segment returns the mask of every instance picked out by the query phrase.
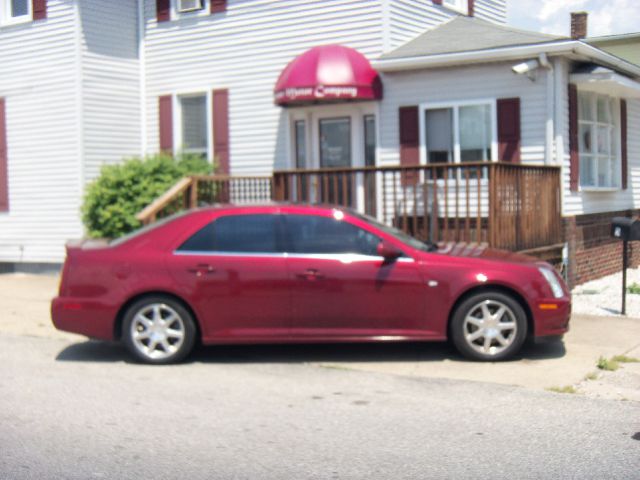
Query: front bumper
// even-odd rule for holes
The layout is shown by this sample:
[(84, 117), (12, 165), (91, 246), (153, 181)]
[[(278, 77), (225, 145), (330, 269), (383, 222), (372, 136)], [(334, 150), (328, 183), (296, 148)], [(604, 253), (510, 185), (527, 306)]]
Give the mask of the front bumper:
[(569, 331), (569, 323), (571, 315), (571, 297), (562, 297), (564, 298), (542, 299), (537, 301), (532, 307), (535, 324), (534, 329), (535, 337), (555, 337), (560, 336)]
[(73, 333), (84, 335), (88, 337), (105, 340), (114, 340), (114, 322), (118, 312), (112, 307), (98, 302), (66, 297), (57, 297), (52, 300), (51, 309), (52, 322), (57, 329)]

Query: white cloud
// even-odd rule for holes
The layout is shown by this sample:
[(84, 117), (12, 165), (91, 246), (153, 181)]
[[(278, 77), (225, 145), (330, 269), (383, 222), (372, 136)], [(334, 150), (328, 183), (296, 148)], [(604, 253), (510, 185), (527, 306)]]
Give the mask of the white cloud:
[(575, 11), (589, 11), (588, 31), (590, 36), (596, 36), (640, 31), (640, 4), (635, 0), (508, 0), (509, 23), (518, 27), (550, 33), (569, 36), (570, 32), (570, 12)]

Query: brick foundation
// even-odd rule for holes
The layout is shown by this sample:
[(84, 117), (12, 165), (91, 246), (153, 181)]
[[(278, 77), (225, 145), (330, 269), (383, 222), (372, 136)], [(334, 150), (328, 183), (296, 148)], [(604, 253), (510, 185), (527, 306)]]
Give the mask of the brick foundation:
[[(621, 211), (583, 215), (563, 218), (565, 239), (568, 244), (569, 252), (569, 262), (567, 272), (568, 283), (571, 287), (620, 271), (622, 267), (622, 242), (612, 238), (610, 234), (612, 218), (618, 216), (640, 216), (640, 210), (625, 210)], [(637, 242), (629, 242), (629, 266), (635, 267), (640, 265), (640, 245), (636, 245)]]

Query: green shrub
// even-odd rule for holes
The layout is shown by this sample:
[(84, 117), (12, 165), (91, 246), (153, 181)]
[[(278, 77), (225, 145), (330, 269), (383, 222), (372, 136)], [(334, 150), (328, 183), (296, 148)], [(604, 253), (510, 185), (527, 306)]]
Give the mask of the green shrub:
[(121, 164), (103, 166), (100, 174), (87, 188), (82, 209), (82, 218), (89, 236), (95, 238), (116, 238), (140, 227), (140, 222), (135, 218), (136, 214), (163, 193), (182, 177), (193, 174), (206, 174), (212, 172), (212, 165), (201, 157), (190, 155), (182, 155), (175, 159), (169, 155), (159, 154), (142, 159), (138, 158), (127, 159)]
[(629, 286), (627, 287), (627, 291), (631, 294), (640, 294), (640, 283), (639, 285), (636, 281)]

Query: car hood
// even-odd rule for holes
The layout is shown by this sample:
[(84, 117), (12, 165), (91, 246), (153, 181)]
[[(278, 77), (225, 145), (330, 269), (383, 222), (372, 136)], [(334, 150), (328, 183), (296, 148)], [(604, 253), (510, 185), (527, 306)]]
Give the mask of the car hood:
[(491, 260), (508, 262), (513, 263), (534, 264), (540, 261), (539, 259), (526, 255), (510, 251), (492, 248), (482, 245), (471, 243), (457, 243), (451, 242), (449, 243), (438, 243), (438, 250), (434, 252), (443, 255), (447, 255), (456, 257), (475, 258), (485, 260)]

